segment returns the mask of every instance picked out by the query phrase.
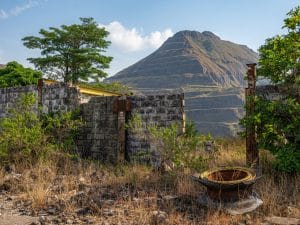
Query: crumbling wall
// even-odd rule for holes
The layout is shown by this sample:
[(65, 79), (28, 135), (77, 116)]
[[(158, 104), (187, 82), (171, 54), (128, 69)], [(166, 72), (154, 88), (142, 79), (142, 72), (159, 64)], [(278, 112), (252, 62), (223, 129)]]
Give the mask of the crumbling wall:
[(270, 100), (276, 100), (281, 99), (283, 95), (283, 91), (277, 86), (273, 85), (265, 85), (263, 86), (257, 86), (256, 91), (256, 95), (262, 97), (263, 99)]
[(44, 114), (45, 113), (49, 113), (61, 111), (63, 112), (73, 110), (79, 107), (80, 103), (80, 93), (78, 88), (76, 87), (71, 87), (66, 84), (62, 83), (52, 83), (54, 84), (50, 84), (44, 85), (42, 87), (41, 92), (39, 92), (39, 97), (40, 103), (42, 106)]
[(44, 85), (41, 87), (34, 85), (24, 86), (5, 88), (0, 88), (0, 118), (7, 116), (7, 110), (10, 108), (14, 108), (21, 96), (27, 94), (32, 93), (37, 96), (36, 109), (37, 109), (38, 104), (42, 106), (42, 110), (44, 113), (48, 113), (62, 111), (67, 111), (72, 110), (79, 107), (80, 98), (80, 94), (79, 90), (75, 87), (69, 87), (68, 85), (61, 83), (56, 83), (54, 84)]
[[(37, 86), (33, 85), (29, 85), (31, 86), (12, 87), (6, 88), (0, 88), (0, 118), (5, 118), (3, 117), (7, 116), (7, 110), (10, 108), (14, 108), (22, 95), (32, 93), (36, 95), (37, 96), (38, 95), (38, 91)], [(36, 107), (37, 109), (37, 104)]]
[(118, 119), (119, 113), (113, 113), (113, 102), (119, 97), (92, 97), (89, 102), (80, 105), (82, 118), (85, 124), (80, 133), (78, 139), (77, 143), (78, 149), (80, 153), (83, 157), (90, 157), (94, 159), (98, 159), (103, 161), (116, 162), (118, 158), (118, 156), (120, 145), (119, 140)]
[[(158, 95), (140, 96), (132, 96), (125, 98), (131, 102), (131, 112), (114, 112), (113, 106), (115, 101), (125, 97), (92, 97), (88, 103), (81, 104), (81, 114), (85, 124), (78, 138), (78, 149), (82, 156), (97, 159), (104, 161), (115, 162), (119, 159), (138, 157), (143, 155), (139, 153), (155, 154), (156, 144), (154, 140), (150, 138), (148, 128), (149, 126), (156, 125), (160, 127), (164, 127), (176, 122), (179, 126), (179, 130), (183, 128), (184, 112), (183, 94), (162, 95)], [(142, 126), (138, 131), (127, 130), (126, 141), (122, 139), (126, 116), (127, 122), (136, 114), (141, 118)], [(147, 159), (155, 158), (157, 156), (153, 155)], [(127, 150), (123, 153), (123, 147)], [(122, 146), (125, 142), (126, 146)]]
[[(69, 86), (62, 83), (55, 83), (53, 84), (47, 84), (36, 86), (29, 86), (0, 89), (0, 118), (7, 116), (6, 111), (9, 107), (14, 107), (18, 98), (23, 94), (32, 93), (36, 95), (38, 100), (36, 106), (41, 106), (44, 113), (48, 113), (73, 110), (73, 109), (80, 108), (82, 118), (84, 125), (81, 130), (77, 141), (78, 151), (82, 156), (97, 159), (104, 161), (115, 162), (126, 157), (130, 159), (142, 152), (151, 154), (156, 152), (156, 145), (149, 135), (148, 127), (154, 125), (160, 127), (164, 127), (176, 122), (182, 132), (184, 117), (184, 94), (155, 94), (139, 96), (119, 97), (89, 97), (84, 96), (85, 101), (82, 101), (83, 98), (78, 88)], [(139, 132), (125, 131), (125, 116), (127, 121), (136, 114), (140, 116), (142, 123), (142, 127)], [(115, 101), (119, 99), (126, 99), (131, 102), (131, 112), (115, 111), (113, 106)]]
[(141, 119), (142, 123), (142, 127), (137, 131), (129, 130), (126, 139), (126, 148), (129, 159), (130, 158), (138, 157), (143, 155), (147, 159), (151, 159), (155, 158), (157, 153), (156, 149), (157, 145), (149, 133), (148, 127), (154, 125), (160, 127), (165, 127), (170, 125), (174, 123), (178, 124), (179, 131), (183, 131), (184, 123), (184, 94), (158, 94), (153, 95), (137, 96), (132, 96), (128, 98), (132, 103), (132, 110), (130, 114), (129, 119), (133, 117), (136, 113)]

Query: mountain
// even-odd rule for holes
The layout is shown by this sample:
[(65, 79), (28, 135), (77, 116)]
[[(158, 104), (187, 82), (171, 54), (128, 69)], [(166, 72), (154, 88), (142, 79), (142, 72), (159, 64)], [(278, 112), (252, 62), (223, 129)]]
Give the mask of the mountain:
[(238, 128), (238, 122), (244, 112), (243, 110), (244, 96), (243, 90), (245, 83), (244, 77), (246, 70), (246, 64), (258, 61), (258, 54), (246, 46), (233, 43), (233, 42), (222, 40), (216, 35), (208, 31), (201, 32), (184, 30), (177, 33), (164, 42), (160, 48), (148, 56), (111, 77), (106, 81), (117, 81), (145, 92), (151, 90), (176, 89), (180, 88), (184, 90), (185, 94), (187, 119), (194, 120), (199, 131), (203, 133), (210, 133), (217, 136), (234, 136)]
[(108, 80), (117, 80), (128, 85), (139, 88), (178, 88), (186, 85), (197, 84), (215, 86), (241, 86), (244, 82), (245, 64), (250, 62), (257, 61), (257, 54), (246, 46), (237, 44), (227, 41), (222, 40), (217, 36), (211, 32), (207, 31), (202, 32), (190, 31), (180, 31), (163, 43), (161, 47), (153, 53), (138, 62), (119, 72)]

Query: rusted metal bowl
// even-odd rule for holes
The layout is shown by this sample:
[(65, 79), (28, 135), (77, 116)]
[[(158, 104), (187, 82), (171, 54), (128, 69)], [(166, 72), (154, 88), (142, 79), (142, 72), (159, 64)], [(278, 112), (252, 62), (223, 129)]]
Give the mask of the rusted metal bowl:
[(250, 169), (242, 167), (226, 167), (224, 168), (219, 168), (211, 170), (208, 170), (200, 174), (193, 176), (195, 180), (206, 186), (207, 190), (208, 197), (212, 200), (216, 202), (234, 202), (243, 199), (249, 198), (252, 194), (252, 187), (257, 179), (256, 173)]

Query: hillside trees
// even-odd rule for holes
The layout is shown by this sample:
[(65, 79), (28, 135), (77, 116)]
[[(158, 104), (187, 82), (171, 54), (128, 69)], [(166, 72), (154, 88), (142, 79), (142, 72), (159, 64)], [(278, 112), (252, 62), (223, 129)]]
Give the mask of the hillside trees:
[(50, 27), (49, 30), (41, 29), (39, 33), (41, 37), (33, 36), (29, 36), (22, 39), (24, 45), (30, 49), (41, 49), (41, 57), (27, 59), (32, 63), (49, 78), (66, 82), (77, 83), (80, 81), (87, 81), (91, 80), (98, 81), (99, 79), (107, 76), (103, 69), (108, 68), (113, 57), (106, 56), (102, 54), (109, 45), (111, 43), (105, 39), (109, 33), (104, 28), (100, 28), (93, 18), (80, 18), (81, 24), (63, 25), (60, 28)]
[(4, 68), (0, 68), (0, 88), (16, 86), (22, 86), (34, 84), (37, 84), (39, 79), (42, 77), (42, 73), (38, 71), (36, 71), (30, 68), (25, 68), (20, 64), (14, 61), (8, 63), (7, 64)]

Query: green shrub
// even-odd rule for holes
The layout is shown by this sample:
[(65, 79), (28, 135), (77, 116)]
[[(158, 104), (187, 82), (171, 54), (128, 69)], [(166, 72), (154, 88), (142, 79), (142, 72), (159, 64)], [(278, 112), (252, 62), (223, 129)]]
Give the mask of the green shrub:
[(36, 103), (36, 97), (32, 93), (27, 95), (23, 95), (19, 100), (16, 107), (8, 110), (9, 116), (1, 120), (0, 123), (1, 130), (0, 131), (0, 154), (2, 161), (6, 161), (16, 163), (22, 161), (26, 161), (30, 163), (31, 161), (35, 162), (41, 158), (43, 158), (52, 150), (52, 146), (47, 142), (47, 138), (44, 131), (42, 122), (39, 119), (36, 112), (34, 112), (34, 106)]
[(22, 96), (18, 101), (15, 107), (8, 110), (8, 116), (5, 118), (0, 120), (0, 157), (2, 163), (21, 163), (34, 164), (41, 160), (45, 160), (54, 154), (61, 153), (74, 153), (75, 144), (74, 143), (76, 133), (82, 122), (76, 117), (76, 113), (72, 112), (62, 112), (53, 114), (45, 115), (38, 113), (38, 111), (35, 94), (28, 94)]
[(207, 167), (207, 158), (203, 156), (203, 148), (201, 148), (202, 144), (203, 137), (197, 134), (196, 130), (194, 125), (188, 123), (186, 127), (185, 133), (180, 132), (179, 128), (181, 127), (176, 124), (173, 124), (167, 127), (159, 127), (153, 126), (149, 127), (150, 133), (154, 139), (158, 142), (157, 150), (159, 153), (161, 162), (167, 164), (174, 163), (176, 169), (182, 169), (186, 168), (195, 171), (199, 171)]
[(255, 110), (253, 114), (247, 118), (244, 118), (241, 122), (246, 127), (254, 126), (256, 129), (258, 147), (269, 150), (275, 157), (275, 166), (278, 170), (286, 172), (293, 172), (300, 171), (300, 105), (294, 98), (288, 98), (280, 100), (272, 101), (256, 98), (255, 101)]
[(58, 149), (62, 150), (66, 153), (75, 154), (74, 149), (77, 147), (75, 142), (79, 129), (83, 124), (79, 116), (78, 111), (73, 111), (65, 112), (61, 112), (46, 114), (42, 115), (43, 126), (45, 133), (48, 137), (48, 141), (55, 145)]

